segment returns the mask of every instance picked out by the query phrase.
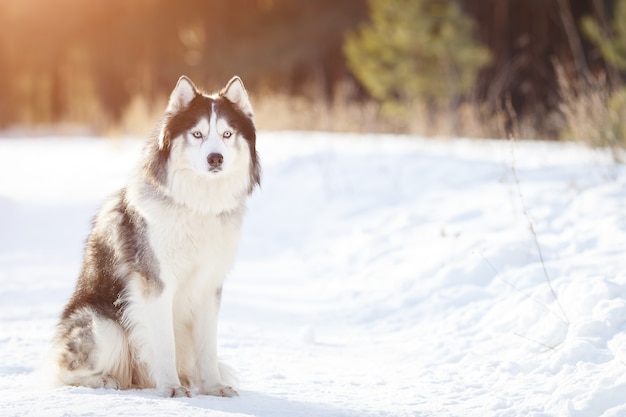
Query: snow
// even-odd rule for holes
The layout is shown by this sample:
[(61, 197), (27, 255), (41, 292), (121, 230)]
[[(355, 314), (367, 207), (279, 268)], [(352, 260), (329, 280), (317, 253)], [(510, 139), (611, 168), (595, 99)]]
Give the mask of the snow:
[(264, 167), (263, 185), (250, 199), (238, 261), (225, 286), (220, 323), (219, 352), (240, 375), (239, 398), (161, 399), (152, 391), (121, 391), (70, 387), (52, 388), (45, 384), (46, 354), (56, 321), (77, 277), (90, 220), (105, 197), (123, 184), (141, 151), (141, 140), (54, 138), (0, 140), (0, 415), (5, 416), (127, 415), (192, 416), (536, 416), (626, 416), (626, 167), (613, 164), (610, 155), (575, 144), (463, 140), (429, 140), (412, 137), (289, 132), (262, 132), (257, 140)]

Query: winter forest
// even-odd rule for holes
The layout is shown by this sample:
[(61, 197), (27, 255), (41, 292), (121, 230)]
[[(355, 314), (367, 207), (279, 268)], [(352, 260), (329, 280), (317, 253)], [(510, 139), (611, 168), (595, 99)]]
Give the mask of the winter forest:
[[(312, 2), (281, 0), (186, 1), (152, 0), (89, 2), (74, 0), (3, 1), (0, 5), (0, 23), (6, 34), (0, 41), (0, 126), (65, 123), (87, 127), (100, 134), (118, 127), (124, 133), (145, 119), (151, 120), (158, 112), (177, 77), (183, 73), (208, 86), (219, 84), (236, 72), (256, 96), (258, 119), (271, 129), (403, 132), (434, 136), (504, 137), (513, 131), (527, 138), (613, 140), (608, 136), (624, 134), (620, 114), (624, 110), (623, 73), (626, 63), (625, 3), (620, 0), (559, 0), (541, 1), (507, 0), (409, 1), (323, 0)], [(276, 108), (297, 110), (277, 119), (273, 114)], [(596, 101), (605, 105), (605, 112), (594, 109)], [(576, 126), (584, 115), (585, 127)]]
[[(625, 417), (626, 409), (626, 0), (107, 0), (0, 0), (0, 393), (0, 416), (63, 416), (448, 417)], [(64, 307), (75, 288), (93, 218), (108, 197), (126, 185), (138, 166), (146, 139), (159, 128), (170, 94), (182, 74), (206, 92), (218, 91), (234, 75), (241, 76), (253, 107), (257, 149), (262, 170), (261, 185), (248, 197), (236, 259), (224, 283), (217, 332), (219, 358), (232, 369), (236, 398), (201, 395), (167, 399), (154, 389), (95, 388), (51, 385), (51, 342)]]

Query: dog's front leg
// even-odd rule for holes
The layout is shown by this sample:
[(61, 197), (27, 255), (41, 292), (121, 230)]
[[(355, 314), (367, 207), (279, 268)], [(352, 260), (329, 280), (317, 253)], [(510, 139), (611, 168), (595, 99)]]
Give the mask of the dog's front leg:
[(231, 397), (239, 394), (231, 387), (224, 384), (222, 378), (218, 364), (217, 351), (217, 328), (222, 289), (220, 286), (211, 293), (207, 301), (200, 310), (198, 319), (195, 324), (193, 329), (197, 360), (196, 367), (196, 383), (199, 388), (199, 393), (209, 395), (227, 397)]
[(176, 366), (176, 352), (173, 322), (173, 295), (167, 291), (163, 291), (158, 295), (149, 295), (144, 299), (140, 308), (133, 308), (131, 320), (138, 324), (133, 329), (131, 336), (142, 361), (146, 364), (153, 379), (157, 390), (164, 396), (175, 397), (190, 396), (189, 389), (181, 385)]

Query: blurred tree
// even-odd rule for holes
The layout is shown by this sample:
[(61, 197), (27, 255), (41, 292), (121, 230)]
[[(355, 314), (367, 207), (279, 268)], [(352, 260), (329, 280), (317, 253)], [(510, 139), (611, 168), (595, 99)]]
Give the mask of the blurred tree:
[[(618, 0), (327, 0), (305, 1), (283, 0), (118, 0), (96, 1), (72, 0), (0, 0), (0, 112), (0, 125), (49, 123), (69, 121), (105, 127), (116, 123), (135, 98), (143, 99), (150, 107), (168, 94), (181, 73), (209, 89), (220, 85), (236, 72), (243, 77), (249, 90), (302, 95), (332, 103), (338, 93), (357, 100), (369, 95), (395, 103), (418, 98), (441, 106), (446, 101), (453, 105), (470, 92), (481, 103), (495, 103), (488, 111), (498, 111), (505, 100), (510, 100), (518, 118), (536, 115), (531, 124), (544, 131), (552, 126), (549, 116), (560, 104), (553, 62), (559, 61), (568, 77), (577, 78), (577, 60), (597, 75), (608, 68), (593, 42), (584, 37), (577, 41), (580, 17), (591, 14), (599, 19), (598, 9), (614, 10)], [(474, 32), (494, 58), (475, 76), (489, 54), (473, 40)], [(359, 78), (355, 89), (340, 87), (351, 84), (355, 75)], [(601, 23), (604, 33), (610, 33), (609, 24)], [(356, 57), (347, 62), (348, 49)]]
[(459, 5), (454, 0), (369, 0), (371, 22), (362, 25), (358, 31), (348, 35), (345, 44), (345, 52), (349, 68), (373, 96), (387, 104), (387, 108), (398, 109), (397, 104), (417, 99), (433, 104), (447, 104), (459, 97), (470, 92), (474, 85), (479, 70), (490, 61), (490, 52), (473, 39), (474, 22), (463, 13)]
[(614, 151), (626, 147), (626, 88), (620, 78), (618, 71), (626, 71), (626, 0), (617, 0), (613, 6), (612, 21), (609, 26), (604, 18), (605, 14), (601, 4), (600, 9), (599, 20), (586, 15), (581, 21), (582, 31), (597, 47), (605, 61), (614, 67), (617, 74), (609, 72), (612, 83), (607, 90), (601, 107), (600, 117), (593, 119), (589, 118), (593, 123), (591, 132), (587, 132), (588, 138), (593, 144), (608, 147), (613, 150), (614, 159), (619, 162), (624, 162), (621, 152)]
[(321, 97), (331, 101), (335, 86), (347, 72), (341, 50), (344, 31), (362, 21), (366, 14), (365, 0), (317, 0), (313, 2), (286, 0), (131, 0), (86, 1), (80, 0), (23, 0), (16, 2), (0, 0), (0, 26), (6, 35), (0, 38), (0, 125), (49, 123), (59, 121), (73, 121), (93, 124), (98, 117), (100, 126), (116, 123), (134, 98), (140, 97), (150, 101), (167, 95), (180, 75), (185, 74), (208, 88), (219, 85), (235, 74), (241, 75), (250, 89), (260, 86), (295, 94), (321, 90)]
[(615, 5), (611, 27), (608, 34), (604, 27), (597, 20), (591, 17), (587, 16), (583, 18), (581, 24), (584, 32), (588, 37), (599, 49), (604, 59), (619, 70), (626, 70), (626, 0), (617, 0)]
[(507, 122), (524, 124), (529, 132), (539, 132), (544, 138), (555, 138), (559, 136), (559, 124), (555, 120), (560, 112), (561, 96), (555, 65), (563, 69), (563, 74), (572, 84), (584, 73), (597, 74), (605, 70), (605, 64), (593, 44), (580, 36), (578, 23), (583, 16), (590, 14), (597, 15), (597, 3), (603, 3), (609, 7), (614, 0), (464, 0), (459, 0), (464, 10), (476, 20), (478, 36), (488, 46), (494, 57), (493, 62), (482, 70), (478, 78), (476, 96), (487, 104), (490, 112), (499, 112), (510, 105), (515, 116)]

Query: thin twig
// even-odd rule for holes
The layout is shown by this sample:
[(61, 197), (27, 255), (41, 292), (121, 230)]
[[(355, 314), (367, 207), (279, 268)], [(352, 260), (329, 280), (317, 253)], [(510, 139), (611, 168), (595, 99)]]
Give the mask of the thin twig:
[(480, 250), (479, 253), (483, 259), (487, 264), (495, 273), (498, 278), (505, 283), (532, 301), (543, 307), (544, 309), (564, 323), (569, 325), (569, 322), (565, 321), (561, 316), (557, 314), (543, 302), (537, 299), (532, 296), (509, 281), (503, 278), (499, 272), (493, 265), (484, 255)]
[(560, 343), (554, 346), (548, 345), (539, 341), (526, 336), (521, 334), (517, 332), (514, 332), (515, 335), (524, 339), (542, 346), (547, 348), (551, 350), (556, 350), (556, 349), (560, 344)]
[(552, 282), (547, 270), (542, 250), (538, 240), (538, 237), (531, 219), (530, 218), (521, 189), (520, 181), (515, 165), (514, 144), (515, 140), (514, 137), (510, 137), (512, 145), (511, 147), (512, 157), (512, 170), (514, 177), (524, 216), (526, 217), (540, 260), (545, 278), (553, 297), (560, 309), (563, 315), (566, 324), (570, 324), (569, 318), (559, 300), (552, 284)]

